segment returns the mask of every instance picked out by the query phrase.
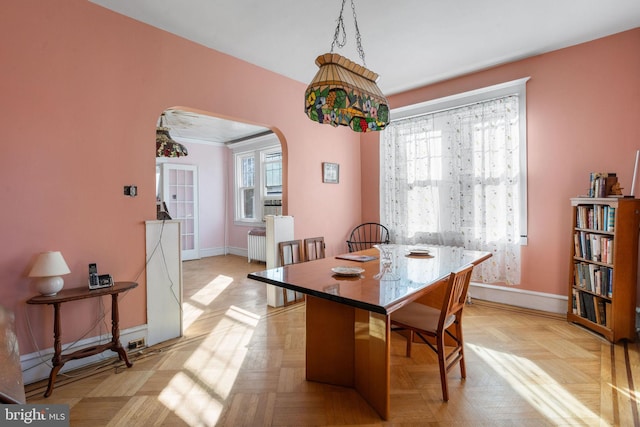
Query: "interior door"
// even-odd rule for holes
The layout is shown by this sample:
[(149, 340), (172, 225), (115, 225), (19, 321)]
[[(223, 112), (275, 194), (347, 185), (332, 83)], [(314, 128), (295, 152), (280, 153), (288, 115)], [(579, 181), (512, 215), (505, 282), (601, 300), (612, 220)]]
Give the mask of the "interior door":
[(162, 198), (166, 205), (172, 219), (181, 221), (181, 249), (182, 261), (186, 260), (199, 259), (198, 205), (197, 170), (197, 166), (193, 165), (172, 164), (166, 163), (162, 165), (162, 185), (163, 187)]

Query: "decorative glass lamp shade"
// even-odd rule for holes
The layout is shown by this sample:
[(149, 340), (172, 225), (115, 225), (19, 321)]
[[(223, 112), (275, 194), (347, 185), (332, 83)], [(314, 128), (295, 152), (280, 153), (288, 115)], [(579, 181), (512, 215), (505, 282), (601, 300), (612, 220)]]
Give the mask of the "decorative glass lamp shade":
[(185, 146), (171, 139), (168, 128), (161, 126), (157, 127), (156, 136), (156, 157), (179, 157), (188, 155), (188, 151)]
[(55, 295), (63, 288), (64, 282), (61, 276), (70, 273), (70, 271), (60, 251), (44, 252), (39, 254), (28, 276), (38, 278), (36, 285), (37, 290), (43, 295), (47, 296), (51, 296)]
[(317, 57), (316, 63), (319, 67), (317, 74), (307, 88), (305, 95), (305, 112), (311, 120), (321, 123), (326, 123), (336, 126), (341, 125), (348, 126), (356, 132), (378, 131), (384, 129), (389, 122), (389, 113), (388, 102), (376, 84), (377, 74), (358, 64), (338, 54), (332, 53), (327, 53)]

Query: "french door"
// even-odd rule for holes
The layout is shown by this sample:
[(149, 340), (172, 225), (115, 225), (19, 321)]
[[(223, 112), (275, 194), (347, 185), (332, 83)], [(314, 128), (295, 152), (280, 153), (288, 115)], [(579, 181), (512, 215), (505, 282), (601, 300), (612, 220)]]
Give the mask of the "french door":
[(166, 204), (169, 213), (172, 219), (181, 221), (181, 250), (182, 260), (188, 260), (199, 259), (198, 205), (197, 170), (197, 166), (193, 165), (171, 164), (165, 163), (161, 165), (162, 175), (162, 199)]

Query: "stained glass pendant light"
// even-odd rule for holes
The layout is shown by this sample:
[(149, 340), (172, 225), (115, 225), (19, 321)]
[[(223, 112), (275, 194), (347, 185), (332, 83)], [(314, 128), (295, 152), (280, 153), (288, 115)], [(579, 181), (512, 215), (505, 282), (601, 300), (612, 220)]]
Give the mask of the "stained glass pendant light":
[[(364, 66), (357, 64), (333, 51), (335, 44), (341, 49), (346, 43), (346, 35), (343, 19), (343, 12), (346, 0), (343, 0), (341, 9), (330, 52), (317, 57), (316, 64), (320, 68), (305, 92), (305, 112), (310, 119), (319, 123), (325, 123), (334, 126), (345, 125), (358, 132), (378, 131), (384, 129), (389, 122), (389, 111), (388, 102), (376, 84), (377, 74), (366, 68), (365, 57), (361, 42), (353, 0), (351, 4), (354, 19), (358, 52)], [(342, 40), (338, 41), (340, 33)]]
[(160, 119), (160, 123), (156, 131), (156, 157), (179, 157), (188, 155), (188, 151), (185, 146), (171, 139), (169, 132), (169, 128), (164, 126), (164, 119), (166, 120), (164, 112), (162, 113)]

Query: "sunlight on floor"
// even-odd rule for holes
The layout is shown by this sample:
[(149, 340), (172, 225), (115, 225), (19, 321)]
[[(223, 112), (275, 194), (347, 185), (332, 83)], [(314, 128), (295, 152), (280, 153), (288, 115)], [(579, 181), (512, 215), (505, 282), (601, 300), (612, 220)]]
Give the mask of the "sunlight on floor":
[(197, 293), (190, 297), (190, 299), (202, 305), (207, 306), (217, 297), (233, 282), (233, 278), (228, 276), (223, 275), (219, 275), (206, 285), (200, 289)]
[(525, 358), (479, 346), (466, 343), (466, 347), (472, 350), (477, 354), (490, 366), (494, 367), (495, 372), (508, 381), (512, 388), (539, 412), (553, 422), (570, 423), (581, 420), (587, 426), (600, 418), (592, 411), (561, 386), (557, 381), (531, 361)]
[[(175, 375), (159, 396), (160, 401), (190, 425), (215, 425), (219, 418), (224, 405), (224, 401), (229, 395), (247, 353), (247, 347), (261, 316), (232, 305), (220, 319), (218, 323), (186, 361), (181, 372)], [(201, 295), (211, 296), (212, 290), (218, 291), (222, 282), (212, 281), (208, 292)]]
[(629, 399), (633, 402), (639, 402), (640, 400), (640, 391), (633, 391), (627, 388), (621, 388), (614, 385), (608, 382), (608, 386), (617, 391), (620, 395), (625, 397)]
[(204, 312), (204, 310), (200, 309), (193, 305), (187, 302), (183, 302), (182, 308), (183, 310), (182, 316), (183, 318), (183, 331), (186, 331)]
[(233, 278), (223, 275), (219, 275), (203, 287), (186, 301), (183, 302), (183, 330), (185, 331), (204, 313), (203, 309), (198, 308), (198, 306), (207, 306), (213, 301), (233, 282)]

